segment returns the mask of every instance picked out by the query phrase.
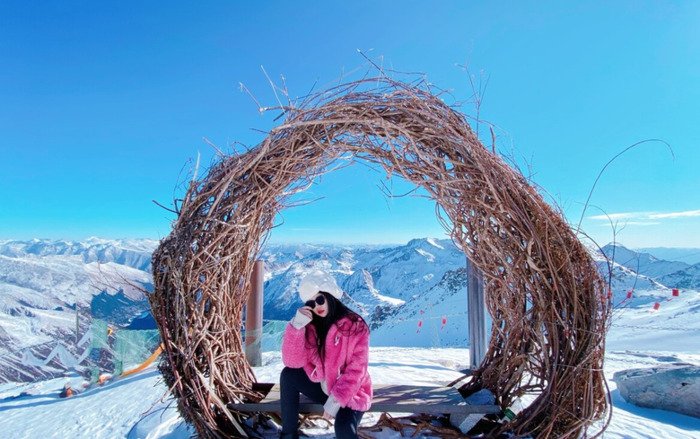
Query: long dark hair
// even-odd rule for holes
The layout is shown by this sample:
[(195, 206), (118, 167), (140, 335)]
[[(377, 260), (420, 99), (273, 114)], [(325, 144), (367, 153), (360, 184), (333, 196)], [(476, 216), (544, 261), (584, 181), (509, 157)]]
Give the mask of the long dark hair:
[(369, 327), (361, 316), (347, 307), (346, 305), (329, 293), (324, 291), (319, 291), (324, 297), (328, 305), (328, 312), (326, 316), (320, 316), (314, 313), (311, 323), (315, 328), (317, 337), (316, 346), (321, 357), (323, 360), (325, 353), (325, 342), (329, 329), (336, 324), (342, 319), (346, 317), (350, 320), (350, 324), (344, 324), (338, 326), (339, 332), (346, 336), (357, 334), (365, 331), (369, 332)]

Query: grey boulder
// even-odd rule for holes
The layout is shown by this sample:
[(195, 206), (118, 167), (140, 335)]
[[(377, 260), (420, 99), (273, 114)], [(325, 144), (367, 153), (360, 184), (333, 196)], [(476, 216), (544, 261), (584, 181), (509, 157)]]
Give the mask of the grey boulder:
[(643, 407), (662, 409), (700, 418), (700, 366), (684, 363), (675, 363), (652, 368), (623, 370), (615, 373), (612, 379), (616, 382), (621, 395), (627, 402)]

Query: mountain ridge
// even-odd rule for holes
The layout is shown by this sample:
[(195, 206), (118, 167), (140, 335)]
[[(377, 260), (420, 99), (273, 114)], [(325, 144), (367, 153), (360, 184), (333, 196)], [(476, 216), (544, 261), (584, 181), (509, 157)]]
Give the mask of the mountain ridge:
[[(265, 261), (264, 316), (266, 320), (288, 321), (300, 304), (296, 290), (299, 281), (305, 273), (318, 269), (331, 273), (346, 294), (344, 301), (363, 316), (372, 328), (372, 344), (377, 345), (465, 346), (468, 342), (465, 255), (448, 239), (418, 238), (397, 246), (291, 244), (268, 244), (259, 256)], [(127, 327), (137, 318), (142, 319), (147, 305), (145, 291), (152, 291), (150, 257), (158, 242), (151, 240), (101, 240), (96, 238), (86, 242), (40, 240), (22, 241), (0, 241), (0, 331), (1, 353), (58, 340), (76, 341), (76, 318), (80, 333), (87, 330), (91, 317), (103, 319), (116, 327)], [(662, 291), (671, 288), (697, 288), (700, 284), (700, 264), (692, 265), (676, 261), (663, 261), (649, 254), (635, 252), (620, 245), (608, 246), (593, 255), (603, 275), (610, 280), (614, 304), (625, 303), (629, 290)], [(654, 292), (638, 303), (655, 300)], [(615, 255), (615, 260), (606, 259), (605, 252)], [(141, 322), (133, 326), (143, 327)]]

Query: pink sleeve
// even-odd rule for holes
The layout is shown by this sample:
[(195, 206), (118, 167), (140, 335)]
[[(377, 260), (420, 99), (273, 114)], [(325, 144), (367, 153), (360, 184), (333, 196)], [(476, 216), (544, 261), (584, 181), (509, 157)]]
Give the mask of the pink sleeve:
[[(307, 326), (300, 329), (295, 328), (291, 323), (288, 323), (285, 332), (282, 345), (282, 361), (285, 366), (293, 368), (305, 368), (309, 372), (317, 368), (320, 364), (320, 358), (313, 344), (311, 348), (307, 347), (306, 338), (306, 331), (311, 329)], [(321, 372), (322, 368), (318, 368), (317, 375)]]

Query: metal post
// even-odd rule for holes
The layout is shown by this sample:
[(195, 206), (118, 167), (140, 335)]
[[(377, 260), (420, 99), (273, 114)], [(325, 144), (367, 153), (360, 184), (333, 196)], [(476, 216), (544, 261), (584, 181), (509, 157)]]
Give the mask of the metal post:
[(468, 325), (470, 346), (469, 353), (469, 369), (476, 369), (484, 358), (486, 353), (486, 327), (484, 287), (483, 274), (467, 257), (467, 264), (466, 264), (468, 280), (467, 281), (468, 292), (467, 296), (468, 316)]
[(263, 310), (264, 260), (255, 260), (251, 280), (251, 287), (246, 306), (245, 355), (250, 365), (254, 367), (262, 365), (262, 332)]

